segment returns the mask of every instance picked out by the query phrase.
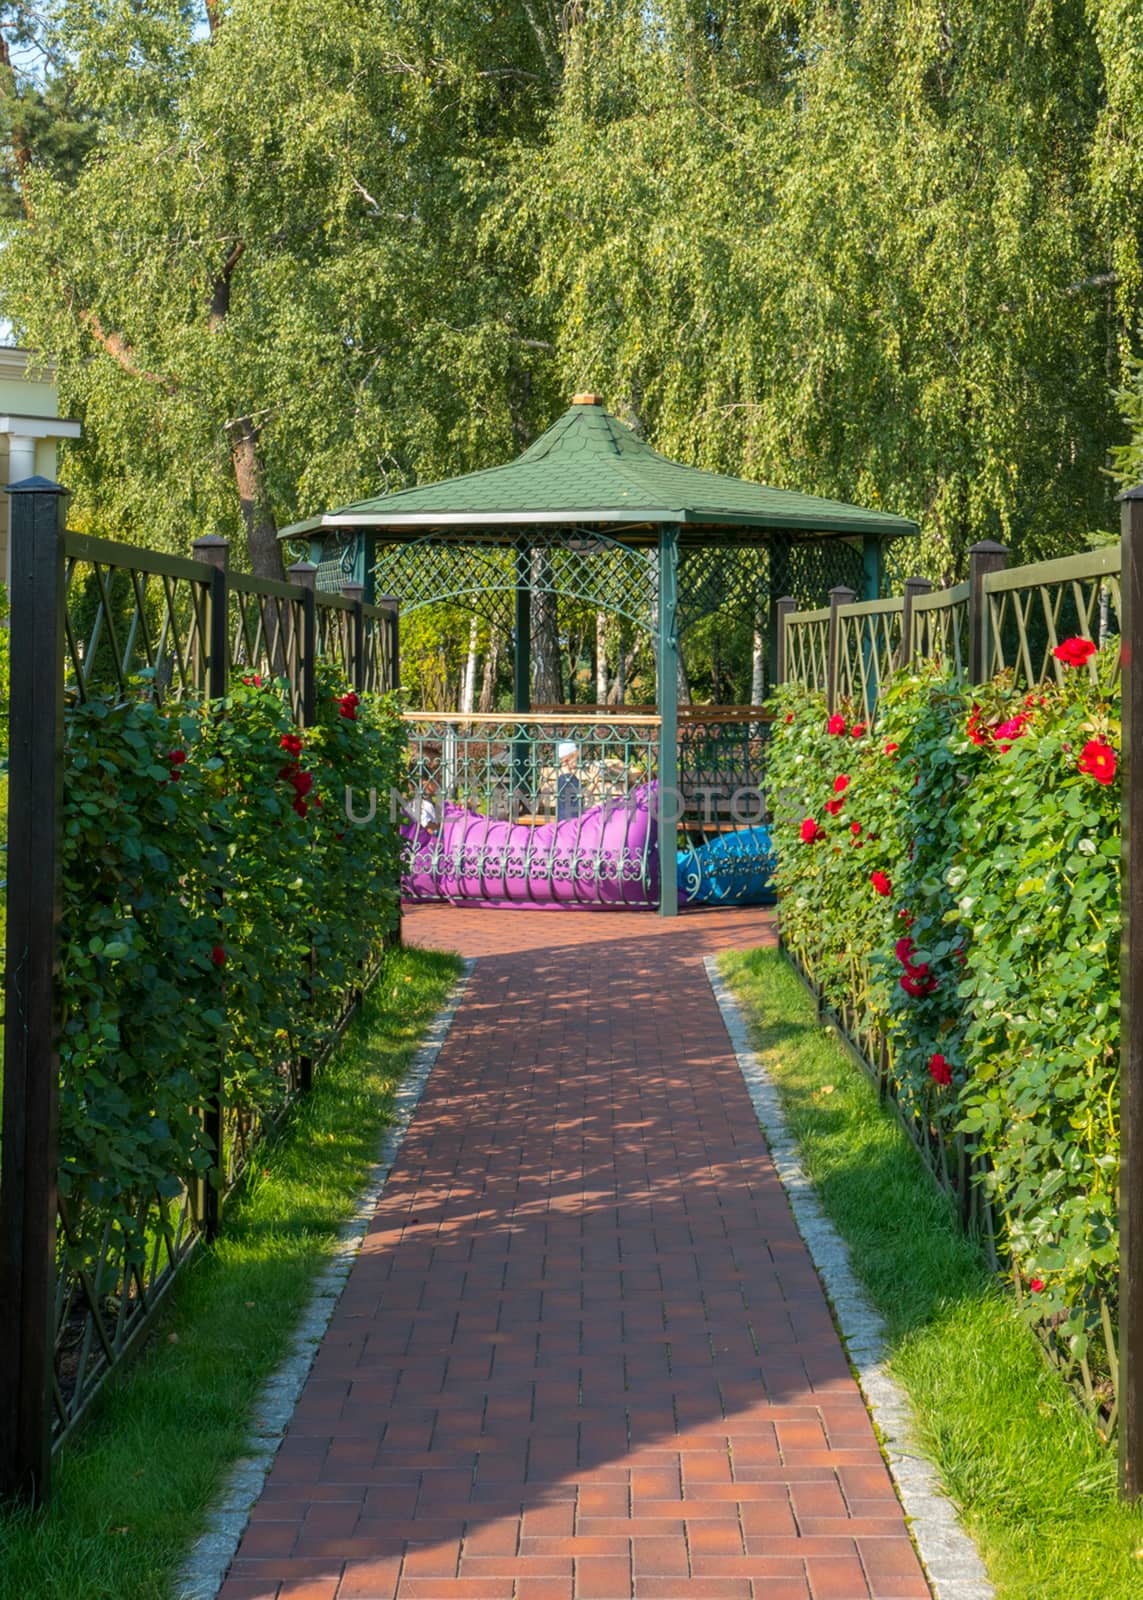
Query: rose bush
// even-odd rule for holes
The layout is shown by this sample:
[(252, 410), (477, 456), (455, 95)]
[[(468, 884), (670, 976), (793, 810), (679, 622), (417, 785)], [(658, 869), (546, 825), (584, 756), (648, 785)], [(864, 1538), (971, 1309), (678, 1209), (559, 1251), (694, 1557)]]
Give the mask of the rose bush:
[[(151, 1196), (172, 1197), (214, 1163), (203, 1129), (202, 1109), (221, 1081), (226, 1102), (250, 1120), (282, 1103), (296, 1061), (316, 1055), (330, 1038), (362, 969), (397, 923), (399, 839), (386, 800), (404, 770), (404, 733), (392, 698), (352, 697), (352, 719), (343, 712), (349, 690), (319, 668), (315, 726), (296, 730), (280, 683), (238, 682), (221, 704), (157, 706), (146, 695), (124, 704), (98, 698), (68, 711), (62, 873), (61, 1193), (81, 1232), (85, 1216), (109, 1221), (138, 1249)], [(346, 785), (386, 796), (369, 825), (355, 826), (346, 819)]]
[(769, 793), (779, 862), (777, 877), (782, 939), (871, 1062), (879, 1063), (919, 1143), (944, 1181), (964, 1200), (968, 1160), (989, 1200), (1010, 1270), (1030, 1316), (1081, 1362), (1094, 1329), (1106, 1330), (1114, 1314), (1118, 1161), (1119, 729), (1112, 650), (1097, 652), (1090, 640), (1070, 640), (1055, 652), (1065, 669), (1063, 684), (1020, 693), (1006, 676), (968, 693), (933, 667), (913, 668), (883, 685), (876, 733), (847, 737), (859, 712), (844, 704), (830, 717), (821, 696), (790, 685), (779, 693), (769, 761)]

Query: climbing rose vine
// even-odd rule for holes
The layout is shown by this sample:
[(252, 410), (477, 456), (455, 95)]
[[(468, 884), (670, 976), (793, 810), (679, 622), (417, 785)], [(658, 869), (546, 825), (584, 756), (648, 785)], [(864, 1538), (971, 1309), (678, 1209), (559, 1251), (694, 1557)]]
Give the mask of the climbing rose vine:
[(60, 1182), (81, 1251), (88, 1221), (98, 1230), (110, 1218), (131, 1249), (143, 1248), (138, 1221), (155, 1197), (172, 1198), (212, 1164), (201, 1110), (222, 1077), (227, 1105), (248, 1121), (280, 1104), (287, 1079), (285, 1064), (317, 1053), (336, 1028), (346, 998), (397, 919), (399, 838), (385, 808), (368, 827), (345, 826), (344, 788), (388, 790), (401, 782), (405, 745), (397, 707), (389, 698), (357, 697), (321, 668), (316, 725), (300, 732), (292, 723), (283, 686), (251, 677), (216, 704), (158, 706), (143, 692), (137, 700), (93, 699), (68, 711), (63, 839)]
[(1119, 710), (1112, 688), (1114, 653), (1075, 637), (1054, 648), (1063, 681), (1021, 693), (1006, 676), (966, 692), (932, 666), (897, 674), (882, 687), (875, 738), (849, 739), (843, 768), (836, 754), (841, 731), (862, 732), (861, 708), (844, 704), (830, 716), (820, 696), (789, 685), (778, 697), (767, 779), (778, 853), (779, 911), (784, 942), (872, 1058), (885, 1040), (893, 1091), (919, 1142), (954, 1189), (961, 1181), (960, 1151), (972, 1161), (1025, 1307), (1078, 1360), (1115, 1308), (1118, 1158)]

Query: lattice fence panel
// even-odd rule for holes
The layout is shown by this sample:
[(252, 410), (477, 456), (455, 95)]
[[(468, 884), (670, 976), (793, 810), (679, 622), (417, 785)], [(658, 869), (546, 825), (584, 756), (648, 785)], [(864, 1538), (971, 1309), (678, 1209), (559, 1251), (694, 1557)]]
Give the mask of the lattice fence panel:
[(902, 638), (903, 602), (889, 601), (873, 612), (855, 612), (841, 607), (838, 617), (837, 695), (864, 709), (869, 718), (875, 718), (880, 686), (893, 671), (898, 662)]
[(953, 589), (914, 599), (912, 627), (914, 659), (935, 662), (962, 682), (967, 677), (969, 664), (969, 585), (965, 583)]
[[(1121, 599), (1117, 549), (1029, 569), (1031, 574), (1044, 573), (1042, 580), (1017, 587), (1010, 586), (1013, 574), (998, 574), (1005, 587), (986, 585), (989, 625), (989, 674), (1010, 669), (1015, 683), (1032, 687), (1052, 679), (1062, 684), (1067, 668), (1053, 656), (1054, 648), (1065, 639), (1078, 636), (1091, 639), (1099, 646), (1118, 635)], [(1073, 569), (1068, 575), (1055, 578), (1051, 569), (1056, 566)], [(1094, 661), (1086, 668), (1093, 676), (1096, 670)], [(1096, 569), (1075, 571), (1077, 565)]]
[(69, 697), (81, 703), (92, 694), (113, 691), (132, 697), (150, 693), (158, 700), (177, 699), (202, 690), (205, 683), (206, 626), (209, 607), (209, 589), (191, 563), (149, 552), (131, 552), (132, 565), (125, 565), (125, 548), (70, 533), (66, 537), (65, 595), (66, 687)]

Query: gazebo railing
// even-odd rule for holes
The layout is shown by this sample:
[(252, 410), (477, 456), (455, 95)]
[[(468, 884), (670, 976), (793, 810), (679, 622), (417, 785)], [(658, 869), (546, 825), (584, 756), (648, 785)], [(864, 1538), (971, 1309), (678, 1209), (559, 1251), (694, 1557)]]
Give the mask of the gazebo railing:
[(528, 904), (614, 904), (633, 908), (656, 906), (659, 898), (657, 836), (660, 717), (632, 715), (619, 708), (607, 715), (522, 713), (408, 713), (409, 792), (398, 804), (405, 836), (403, 892), (411, 900), (459, 899)]

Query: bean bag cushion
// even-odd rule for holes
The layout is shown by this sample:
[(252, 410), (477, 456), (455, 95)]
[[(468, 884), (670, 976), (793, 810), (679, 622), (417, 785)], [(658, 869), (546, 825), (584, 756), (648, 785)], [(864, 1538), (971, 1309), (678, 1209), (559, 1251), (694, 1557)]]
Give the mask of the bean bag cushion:
[(717, 836), (700, 846), (680, 851), (678, 857), (679, 905), (753, 905), (774, 903), (777, 897), (771, 883), (777, 857), (768, 831), (762, 824)]
[(647, 907), (658, 904), (658, 850), (653, 784), (631, 790), (625, 797), (588, 808), (581, 816), (532, 826), (489, 817), (446, 802), (439, 837), (409, 821), (401, 829), (404, 840), (402, 891), (406, 898), (538, 907), (575, 906)]

